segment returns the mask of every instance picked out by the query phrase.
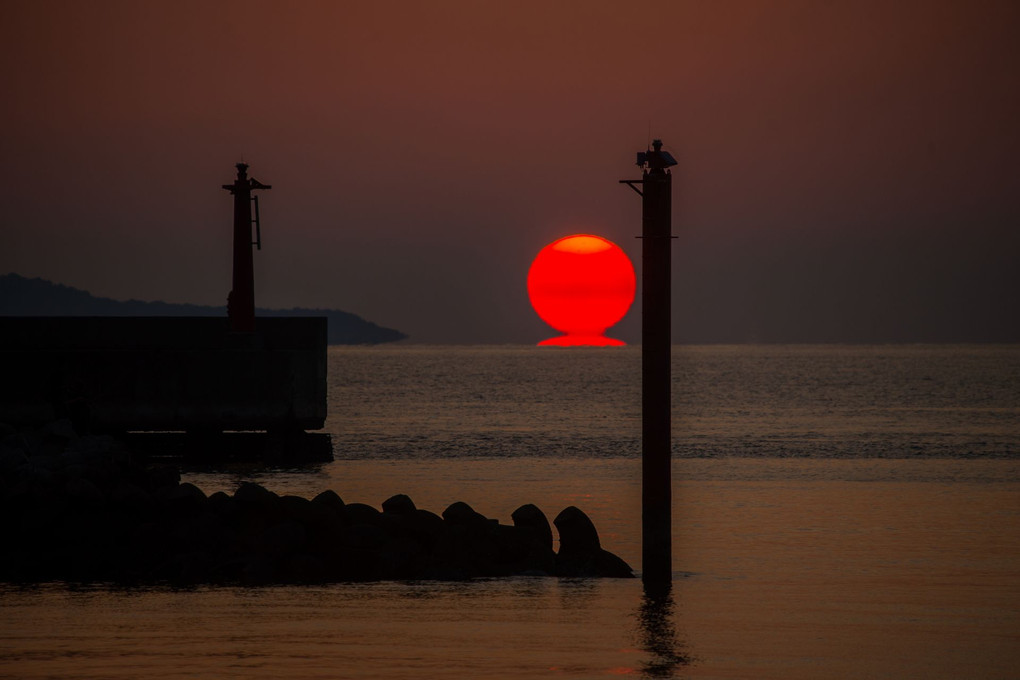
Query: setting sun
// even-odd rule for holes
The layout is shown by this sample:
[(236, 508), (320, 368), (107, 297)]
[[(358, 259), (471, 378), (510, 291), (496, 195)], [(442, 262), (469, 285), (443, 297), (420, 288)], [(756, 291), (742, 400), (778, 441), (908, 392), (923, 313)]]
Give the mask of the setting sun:
[(593, 235), (579, 234), (562, 238), (544, 247), (532, 262), (527, 279), (529, 298), (534, 309), (545, 322), (565, 335), (541, 341), (538, 345), (569, 346), (624, 346), (624, 341), (605, 337), (604, 331), (622, 319), (629, 309), (634, 299), (636, 282), (633, 265), (621, 248), (607, 239)]

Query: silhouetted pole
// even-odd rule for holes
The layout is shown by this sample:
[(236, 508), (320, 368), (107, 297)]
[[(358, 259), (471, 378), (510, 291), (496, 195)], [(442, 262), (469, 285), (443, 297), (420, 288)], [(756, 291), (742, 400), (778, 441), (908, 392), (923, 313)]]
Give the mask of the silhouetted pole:
[(652, 150), (637, 153), (638, 164), (643, 170), (642, 180), (620, 180), (642, 195), (642, 526), (642, 572), (645, 586), (668, 587), (672, 582), (671, 505), (671, 375), (670, 358), (671, 336), (670, 325), (671, 281), (671, 175), (668, 168), (677, 163), (669, 153), (662, 151), (662, 141), (654, 140)]
[[(271, 189), (271, 185), (263, 185), (256, 180), (247, 176), (248, 165), (244, 163), (236, 163), (237, 177), (234, 183), (222, 186), (234, 195), (233, 279), (232, 289), (228, 297), (228, 314), (231, 332), (251, 332), (255, 330), (254, 313), (254, 278), (252, 244), (261, 248), (260, 230), (258, 223), (258, 210), (257, 197), (254, 198), (256, 218), (252, 220), (252, 191), (258, 189)], [(256, 224), (257, 240), (252, 242), (252, 223)]]

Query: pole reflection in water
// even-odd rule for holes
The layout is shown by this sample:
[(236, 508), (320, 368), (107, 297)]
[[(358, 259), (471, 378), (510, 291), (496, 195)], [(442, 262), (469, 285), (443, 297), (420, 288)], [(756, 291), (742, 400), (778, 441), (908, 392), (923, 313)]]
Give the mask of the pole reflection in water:
[(690, 664), (690, 658), (683, 653), (682, 645), (678, 638), (674, 621), (674, 602), (671, 589), (667, 587), (646, 587), (638, 613), (640, 644), (641, 648), (650, 655), (641, 668), (643, 678), (673, 678), (677, 668)]

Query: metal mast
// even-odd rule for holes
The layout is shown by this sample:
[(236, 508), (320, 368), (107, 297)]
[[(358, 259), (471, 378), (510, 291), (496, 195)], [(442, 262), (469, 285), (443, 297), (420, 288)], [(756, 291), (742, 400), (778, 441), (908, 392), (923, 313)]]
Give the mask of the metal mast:
[(667, 169), (677, 163), (669, 153), (662, 150), (662, 140), (654, 140), (651, 150), (637, 153), (637, 165), (643, 169), (642, 180), (620, 180), (642, 195), (642, 502), (642, 577), (646, 586), (669, 588), (672, 581), (671, 389), (670, 349), (671, 345), (670, 315), (671, 307), (671, 172)]

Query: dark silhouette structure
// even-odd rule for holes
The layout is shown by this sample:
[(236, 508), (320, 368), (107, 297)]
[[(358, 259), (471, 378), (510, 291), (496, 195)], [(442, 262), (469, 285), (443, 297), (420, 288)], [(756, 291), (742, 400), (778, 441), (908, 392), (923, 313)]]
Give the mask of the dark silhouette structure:
[(642, 544), (643, 578), (646, 587), (669, 587), (672, 581), (671, 510), (671, 382), (670, 352), (671, 342), (670, 320), (671, 288), (671, 176), (669, 168), (677, 163), (668, 152), (662, 151), (662, 140), (654, 140), (651, 150), (637, 153), (637, 165), (643, 169), (642, 180), (620, 180), (642, 196), (642, 494)]
[[(228, 318), (203, 316), (0, 316), (0, 372), (4, 383), (0, 395), (0, 423), (33, 428), (64, 420), (78, 433), (186, 432), (188, 450), (204, 449), (213, 457), (226, 441), (221, 432), (262, 431), (284, 458), (331, 458), (327, 434), (317, 438), (302, 431), (323, 428), (326, 414), (326, 368), (327, 318), (320, 316), (292, 316), (288, 318), (261, 318), (256, 331), (255, 319), (252, 245), (260, 246), (257, 201), (252, 220), (252, 191), (271, 188), (247, 176), (247, 165), (239, 162), (236, 182), (225, 187), (234, 195), (233, 289), (228, 299)], [(252, 242), (252, 224), (256, 224), (256, 240)]]
[[(228, 296), (228, 314), (230, 321), (230, 327), (233, 332), (254, 332), (255, 326), (254, 277), (252, 245), (261, 249), (261, 235), (258, 205), (258, 197), (251, 194), (255, 190), (267, 190), (273, 188), (247, 176), (248, 165), (244, 163), (236, 163), (237, 177), (233, 184), (223, 185), (234, 197), (233, 278), (231, 291)], [(254, 223), (256, 232), (255, 241), (252, 240), (252, 227)], [(251, 218), (253, 203), (255, 218)]]
[(55, 419), (70, 418), (79, 431), (117, 433), (131, 431), (179, 431), (213, 433), (224, 431), (289, 431), (322, 429), (326, 414), (326, 319), (321, 317), (261, 318), (257, 334), (231, 333), (227, 319), (211, 317), (0, 317), (0, 372), (4, 377), (4, 389), (0, 391), (0, 421), (16, 426), (40, 426)]
[(230, 496), (222, 491), (208, 495), (191, 483), (181, 483), (179, 470), (133, 455), (112, 438), (77, 435), (66, 419), (6, 438), (12, 444), (0, 458), (0, 514), (4, 519), (0, 582), (90, 582), (161, 585), (319, 583), (376, 580), (459, 580), (479, 577), (538, 576), (633, 578), (625, 561), (602, 548), (592, 521), (577, 507), (566, 508), (555, 520), (562, 549), (555, 553), (548, 519), (535, 505), (517, 508), (510, 526), (481, 515), (465, 502), (454, 502), (439, 515), (417, 507), (410, 497), (400, 494), (384, 500), (381, 509), (362, 503), (345, 503), (332, 489), (311, 498), (277, 494), (255, 483), (243, 482)]

